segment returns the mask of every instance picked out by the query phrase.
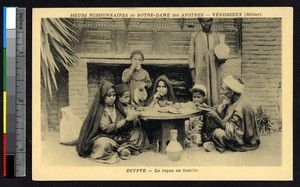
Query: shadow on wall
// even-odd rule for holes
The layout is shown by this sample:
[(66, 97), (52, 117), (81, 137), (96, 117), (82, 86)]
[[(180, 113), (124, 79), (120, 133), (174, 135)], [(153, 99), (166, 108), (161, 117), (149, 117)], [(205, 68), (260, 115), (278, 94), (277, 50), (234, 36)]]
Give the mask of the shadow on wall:
[[(53, 90), (52, 93), (52, 100), (49, 94), (49, 92), (45, 90), (41, 90), (41, 125), (42, 135), (47, 132), (52, 131), (54, 132), (59, 131), (59, 124), (62, 118), (61, 108), (62, 108), (69, 105), (68, 74), (67, 70), (63, 72), (61, 72), (60, 77), (57, 81), (58, 86), (58, 90)], [(54, 89), (54, 84), (53, 87)], [(43, 88), (42, 86), (41, 89)]]
[[(143, 68), (148, 72), (153, 83), (157, 77), (161, 75), (166, 75), (170, 79), (173, 84), (174, 94), (178, 97), (179, 101), (184, 102), (192, 99), (189, 90), (192, 86), (189, 68), (187, 67), (163, 67), (151, 65), (145, 65)], [(125, 69), (128, 68), (128, 65), (110, 66), (103, 66), (96, 64), (88, 64), (88, 95), (89, 93), (88, 100), (88, 108), (91, 104), (99, 84), (103, 80), (107, 80), (115, 84), (118, 84), (122, 82), (121, 77), (122, 74)], [(147, 90), (149, 94), (149, 92), (152, 88)]]

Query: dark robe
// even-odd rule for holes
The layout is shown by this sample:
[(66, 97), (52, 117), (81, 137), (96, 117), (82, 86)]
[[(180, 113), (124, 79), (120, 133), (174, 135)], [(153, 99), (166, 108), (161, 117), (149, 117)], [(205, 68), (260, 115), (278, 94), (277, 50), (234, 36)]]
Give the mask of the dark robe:
[(219, 128), (212, 133), (212, 139), (218, 151), (223, 152), (227, 148), (234, 151), (245, 151), (257, 149), (260, 144), (260, 141), (257, 123), (256, 124), (255, 114), (249, 101), (245, 98), (241, 96), (237, 101), (229, 106), (221, 105), (218, 106), (217, 111), (219, 115), (226, 123), (224, 130)]
[(93, 102), (91, 106), (88, 114), (82, 126), (78, 140), (76, 148), (79, 156), (84, 157), (88, 157), (93, 160), (98, 162), (107, 163), (115, 163), (119, 161), (119, 157), (123, 159), (129, 159), (131, 154), (135, 151), (141, 151), (144, 147), (146, 141), (147, 144), (147, 137), (145, 133), (142, 129), (138, 128), (133, 128), (128, 124), (116, 129), (118, 123), (124, 122), (123, 120), (126, 116), (125, 112), (118, 103), (115, 109), (116, 118), (114, 121), (105, 109), (104, 103), (104, 99), (109, 89), (114, 87), (112, 83), (104, 81), (100, 86), (94, 98)]
[(100, 134), (105, 134), (103, 131), (102, 133), (99, 127), (100, 121), (104, 111), (104, 98), (109, 89), (113, 87), (113, 84), (109, 82), (106, 81), (101, 84), (100, 84), (99, 88), (96, 93), (92, 104), (89, 110), (88, 114), (83, 123), (78, 140), (77, 141), (77, 145), (76, 149), (78, 153), (78, 155), (82, 157), (86, 157), (90, 155), (92, 150), (93, 142), (95, 137)]

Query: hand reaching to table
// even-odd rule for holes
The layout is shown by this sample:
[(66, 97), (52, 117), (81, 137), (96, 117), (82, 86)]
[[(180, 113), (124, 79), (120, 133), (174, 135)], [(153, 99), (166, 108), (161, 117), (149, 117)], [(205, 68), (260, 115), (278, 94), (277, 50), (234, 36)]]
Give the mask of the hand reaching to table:
[(206, 112), (206, 115), (214, 119), (220, 118), (219, 117), (219, 116), (216, 111), (211, 108), (207, 110), (209, 111)]
[(208, 110), (212, 108), (207, 105), (203, 103), (202, 104), (200, 103), (193, 103), (193, 109), (196, 110), (201, 110), (205, 109)]
[(141, 114), (141, 111), (133, 110), (128, 110), (128, 115), (127, 113), (126, 121), (133, 121), (133, 120), (138, 118)]

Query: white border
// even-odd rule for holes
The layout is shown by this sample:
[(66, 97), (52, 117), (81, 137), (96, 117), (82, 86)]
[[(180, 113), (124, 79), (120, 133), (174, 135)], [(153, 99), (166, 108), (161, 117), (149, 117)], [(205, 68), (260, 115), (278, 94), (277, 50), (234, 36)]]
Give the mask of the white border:
[[(276, 180), (292, 180), (293, 172), (293, 135), (292, 131), (293, 123), (292, 117), (293, 112), (292, 108), (293, 96), (293, 8), (289, 7), (272, 8), (270, 7), (250, 7), (222, 8), (218, 7), (208, 8), (192, 7), (194, 8), (104, 8), (100, 9), (92, 8), (53, 8), (33, 9), (33, 29), (33, 50), (32, 79), (33, 83), (32, 98), (33, 98), (32, 105), (33, 110), (32, 115), (33, 126), (32, 127), (33, 132), (32, 159), (33, 166), (32, 168), (33, 180)], [(133, 13), (153, 13), (168, 12), (171, 14), (181, 12), (191, 13), (196, 12), (200, 12), (204, 13), (204, 17), (211, 17), (213, 12), (220, 12), (225, 13), (240, 12), (244, 13), (251, 12), (261, 13), (261, 18), (282, 18), (282, 93), (283, 97), (282, 108), (282, 138), (282, 166), (276, 167), (198, 167), (199, 172), (193, 173), (135, 173), (126, 173), (126, 170), (133, 167), (45, 167), (41, 161), (41, 118), (40, 113), (41, 109), (40, 104), (40, 44), (40, 19), (44, 17), (69, 17), (73, 13), (90, 13), (88, 12), (99, 13), (112, 12), (129, 14)], [(159, 167), (147, 167), (147, 169), (154, 169)], [(175, 167), (178, 168), (184, 169), (184, 167)]]

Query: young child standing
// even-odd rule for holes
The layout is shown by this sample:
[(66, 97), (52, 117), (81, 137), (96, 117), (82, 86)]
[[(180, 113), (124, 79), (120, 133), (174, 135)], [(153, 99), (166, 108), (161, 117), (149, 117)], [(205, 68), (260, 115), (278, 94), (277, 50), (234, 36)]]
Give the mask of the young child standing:
[(130, 57), (131, 65), (129, 68), (125, 69), (123, 73), (122, 74), (122, 81), (130, 86), (131, 94), (131, 101), (133, 101), (134, 95), (133, 95), (135, 90), (140, 87), (146, 83), (146, 87), (149, 88), (151, 87), (152, 83), (149, 74), (146, 70), (142, 68), (142, 63), (144, 60), (144, 56), (142, 52), (138, 50), (135, 50), (134, 52), (133, 50)]
[[(190, 117), (188, 121), (187, 119), (185, 122), (186, 143), (186, 147), (192, 148), (193, 147), (197, 147), (203, 143), (201, 133), (204, 122), (203, 115), (199, 115), (201, 116)], [(192, 89), (192, 94), (193, 100), (192, 102), (188, 102), (187, 105), (189, 105), (195, 109), (208, 107), (207, 106), (204, 102), (206, 98), (207, 91), (205, 87), (201, 84), (195, 84)]]

